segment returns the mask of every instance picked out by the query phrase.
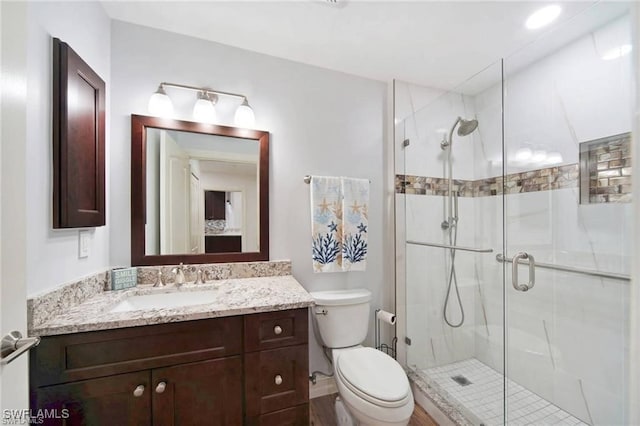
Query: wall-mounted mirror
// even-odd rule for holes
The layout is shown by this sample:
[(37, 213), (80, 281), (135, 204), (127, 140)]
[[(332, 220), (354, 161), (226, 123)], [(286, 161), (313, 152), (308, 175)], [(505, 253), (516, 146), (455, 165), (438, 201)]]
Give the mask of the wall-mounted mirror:
[(205, 263), (268, 260), (268, 132), (144, 116), (132, 115), (132, 265), (149, 265), (185, 263)]

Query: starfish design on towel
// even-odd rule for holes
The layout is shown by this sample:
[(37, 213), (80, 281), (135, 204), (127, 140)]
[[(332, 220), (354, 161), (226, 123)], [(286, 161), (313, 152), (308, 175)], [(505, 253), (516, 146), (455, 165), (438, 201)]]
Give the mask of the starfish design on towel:
[(336, 223), (332, 221), (331, 224), (328, 225), (328, 229), (329, 228), (331, 232), (337, 232), (337, 229), (338, 225)]
[(351, 210), (352, 208), (352, 213), (355, 214), (360, 213), (360, 210), (362, 206), (358, 205), (357, 201), (354, 201), (353, 205), (350, 206)]
[(326, 198), (323, 198), (323, 202), (318, 205), (321, 211), (321, 213), (324, 213), (329, 211), (329, 203), (327, 203)]
[(364, 233), (368, 232), (367, 231), (367, 226), (362, 223), (357, 227), (359, 231), (359, 232)]

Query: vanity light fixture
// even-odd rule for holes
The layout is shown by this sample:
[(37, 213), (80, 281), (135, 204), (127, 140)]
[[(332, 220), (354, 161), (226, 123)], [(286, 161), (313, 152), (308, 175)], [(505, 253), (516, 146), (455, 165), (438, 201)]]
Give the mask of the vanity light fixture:
[(533, 30), (541, 28), (548, 25), (556, 19), (557, 19), (563, 9), (558, 5), (549, 5), (538, 10), (531, 14), (526, 20), (525, 25), (528, 29)]
[(253, 128), (255, 124), (255, 115), (249, 104), (246, 96), (234, 93), (173, 83), (161, 82), (158, 89), (152, 96), (149, 101), (149, 112), (153, 115), (164, 117), (168, 117), (173, 113), (173, 109), (171, 101), (164, 89), (168, 87), (193, 91), (197, 92), (197, 99), (193, 109), (193, 116), (196, 121), (214, 123), (217, 119), (215, 108), (219, 95), (228, 97), (241, 98), (242, 102), (238, 107), (235, 113), (235, 125), (239, 127), (248, 128)]
[(216, 94), (210, 95), (205, 92), (198, 92), (197, 99), (193, 109), (193, 117), (196, 121), (208, 123), (217, 123), (217, 114), (215, 108), (218, 98)]
[(161, 117), (170, 117), (173, 113), (173, 105), (170, 98), (169, 98), (164, 89), (162, 84), (158, 87), (157, 91), (153, 93), (149, 100), (148, 107), (149, 112), (153, 115)]
[(252, 109), (249, 105), (246, 96), (241, 105), (237, 109), (235, 113), (234, 119), (235, 123), (238, 127), (249, 128), (253, 127), (255, 123), (255, 115)]

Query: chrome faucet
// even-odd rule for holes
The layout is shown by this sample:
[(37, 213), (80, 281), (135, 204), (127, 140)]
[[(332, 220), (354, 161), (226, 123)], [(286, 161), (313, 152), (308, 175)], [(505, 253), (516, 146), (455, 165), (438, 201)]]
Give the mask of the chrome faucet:
[(158, 271), (157, 279), (153, 287), (163, 287), (166, 285), (164, 281), (164, 278), (162, 273), (162, 269), (160, 268)]
[(201, 284), (205, 283), (204, 277), (204, 274), (201, 268), (198, 268), (196, 272), (196, 279), (195, 284)]
[(176, 287), (178, 287), (185, 283), (185, 280), (184, 267), (183, 263), (179, 263), (181, 264), (170, 271), (175, 274), (175, 283)]

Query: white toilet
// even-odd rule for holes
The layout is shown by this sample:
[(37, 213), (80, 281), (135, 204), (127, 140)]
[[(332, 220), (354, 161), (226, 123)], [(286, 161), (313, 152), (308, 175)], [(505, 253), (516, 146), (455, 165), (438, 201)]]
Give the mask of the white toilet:
[(340, 396), (351, 414), (360, 425), (406, 426), (414, 410), (414, 401), (409, 382), (403, 368), (393, 358), (378, 350), (361, 346), (367, 335), (369, 320), (371, 293), (366, 289), (311, 292), (316, 304), (313, 311), (319, 333), (324, 345), (331, 349), (334, 375)]

